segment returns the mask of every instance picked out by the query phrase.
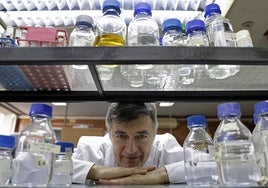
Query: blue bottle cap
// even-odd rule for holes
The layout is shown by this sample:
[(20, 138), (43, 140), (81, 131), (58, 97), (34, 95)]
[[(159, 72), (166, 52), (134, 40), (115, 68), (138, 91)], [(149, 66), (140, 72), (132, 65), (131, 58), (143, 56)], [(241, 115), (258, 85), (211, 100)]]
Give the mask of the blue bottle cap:
[(253, 121), (255, 125), (256, 125), (258, 121), (258, 118), (255, 112), (253, 115)]
[(221, 14), (221, 10), (218, 4), (213, 3), (208, 5), (205, 7), (205, 12), (204, 17), (207, 18), (205, 17), (210, 16), (215, 13)]
[(150, 4), (149, 4), (145, 2), (141, 2), (137, 4), (136, 4), (134, 8), (134, 17), (138, 14), (142, 12), (144, 12), (151, 16), (152, 16), (151, 8)]
[(193, 115), (195, 116), (191, 116), (187, 117), (187, 126), (190, 127), (206, 127), (206, 120), (205, 116), (201, 115)]
[(257, 116), (263, 113), (267, 113), (268, 111), (268, 101), (260, 101), (262, 102), (258, 102), (254, 104), (254, 114)]
[(227, 116), (232, 115), (236, 115), (241, 116), (241, 114), (240, 105), (236, 102), (226, 102), (228, 103), (223, 103), (218, 105), (217, 108), (218, 118), (220, 118), (227, 115)]
[(204, 21), (203, 21), (199, 19), (196, 19), (192, 20), (188, 22), (187, 21), (186, 28), (186, 32), (187, 36), (188, 34), (193, 32), (194, 31), (202, 31), (206, 32), (206, 29)]
[(0, 147), (4, 147), (13, 149), (15, 145), (15, 136), (0, 135)]
[(29, 114), (30, 116), (36, 114), (44, 114), (50, 117), (52, 117), (52, 107), (48, 105), (40, 103), (34, 103), (36, 104), (32, 104), (30, 110)]
[(180, 30), (181, 32), (182, 28), (181, 24), (180, 20), (179, 20), (175, 18), (170, 18), (172, 19), (168, 19), (163, 22), (162, 27), (162, 33), (164, 33), (168, 30)]
[(74, 151), (74, 144), (71, 142), (57, 142), (54, 144), (62, 146), (61, 147), (60, 153), (61, 152), (65, 152), (66, 147), (67, 148), (71, 148), (73, 153)]
[(79, 15), (76, 19), (76, 25), (85, 25), (89, 26), (94, 24), (94, 21), (92, 17), (87, 15)]
[(121, 6), (119, 1), (115, 0), (105, 0), (103, 3), (103, 10), (102, 8), (103, 13), (107, 10), (109, 9), (113, 9), (117, 11), (119, 15), (120, 13), (121, 15), (121, 11), (120, 6)]

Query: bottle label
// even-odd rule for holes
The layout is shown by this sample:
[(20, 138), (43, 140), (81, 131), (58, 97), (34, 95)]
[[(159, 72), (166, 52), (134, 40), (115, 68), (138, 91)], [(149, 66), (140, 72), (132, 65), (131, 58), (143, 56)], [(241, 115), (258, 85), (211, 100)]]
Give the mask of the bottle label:
[(30, 146), (30, 152), (40, 152), (53, 153), (55, 154), (60, 153), (60, 146), (58, 145), (56, 145), (48, 143), (32, 143), (31, 141)]

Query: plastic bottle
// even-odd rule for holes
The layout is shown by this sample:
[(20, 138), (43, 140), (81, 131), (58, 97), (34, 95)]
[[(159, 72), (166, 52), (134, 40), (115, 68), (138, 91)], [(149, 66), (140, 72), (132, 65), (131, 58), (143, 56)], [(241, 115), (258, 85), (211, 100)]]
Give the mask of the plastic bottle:
[[(159, 35), (160, 37), (159, 28), (157, 22), (152, 18), (151, 5), (145, 2), (140, 2), (135, 5), (134, 10), (134, 18), (129, 24), (128, 29), (128, 33), (127, 42), (128, 46), (159, 46)], [(135, 68), (140, 69), (149, 69), (153, 67), (153, 65), (149, 64), (147, 65), (136, 65)]]
[(0, 135), (0, 174), (0, 186), (4, 186), (9, 184), (11, 179), (12, 173), (12, 161), (13, 159), (12, 152), (14, 148), (15, 144), (15, 138), (14, 136)]
[(249, 32), (248, 30), (241, 30), (236, 33), (237, 46), (240, 47), (253, 47), (253, 43)]
[(69, 45), (72, 46), (93, 46), (95, 39), (95, 35), (93, 29), (94, 22), (93, 18), (87, 15), (79, 15), (76, 20), (76, 25), (73, 31), (71, 32), (69, 40)]
[(257, 186), (260, 179), (260, 173), (257, 164), (253, 142), (252, 135), (249, 129), (240, 121), (241, 113), (239, 104), (235, 102), (231, 102), (227, 103), (222, 103), (217, 106), (218, 117), (220, 120), (220, 124), (217, 129), (214, 135), (215, 152), (215, 156), (219, 171), (220, 177), (220, 182), (222, 186), (229, 186), (233, 187), (238, 186)]
[(16, 149), (15, 156), (13, 163), (13, 170), (12, 183), (14, 186), (33, 187), (46, 187), (50, 178), (53, 159), (53, 154), (56, 148), (55, 145), (56, 137), (55, 133), (52, 128), (51, 124), (52, 112), (52, 107), (48, 105), (36, 103), (31, 105), (29, 114), (31, 119), (29, 124), (23, 129), (19, 135)]
[(97, 35), (94, 44), (96, 46), (125, 46), (126, 42), (126, 26), (125, 22), (120, 16), (121, 11), (120, 8), (120, 2), (116, 0), (105, 0), (103, 3), (103, 7), (102, 12), (103, 10), (103, 15), (97, 22), (96, 27), (97, 31)]
[(56, 142), (56, 145), (59, 145), (61, 149), (60, 148), (60, 153), (56, 154), (55, 157), (52, 172), (52, 178), (49, 184), (49, 186), (54, 187), (67, 187), (71, 186), (72, 182), (73, 168), (72, 155), (74, 148), (74, 144), (70, 142)]
[(206, 131), (206, 120), (205, 116), (199, 115), (189, 116), (187, 119), (187, 125), (190, 131), (184, 142), (183, 146), (184, 150), (184, 159), (185, 167), (186, 181), (188, 185), (195, 186), (212, 186), (218, 184), (218, 172), (214, 155), (214, 144), (212, 139)]
[(262, 101), (257, 103), (254, 105), (254, 113), (255, 117), (256, 125), (253, 131), (253, 139), (257, 161), (258, 166), (259, 166), (262, 178), (262, 184), (266, 184), (268, 179), (268, 102), (266, 101)]

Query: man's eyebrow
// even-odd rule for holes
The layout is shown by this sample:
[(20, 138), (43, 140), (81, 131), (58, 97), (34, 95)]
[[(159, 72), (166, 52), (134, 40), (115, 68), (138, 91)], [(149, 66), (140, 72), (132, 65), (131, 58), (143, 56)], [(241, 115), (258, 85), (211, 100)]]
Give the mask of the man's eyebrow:
[(126, 134), (126, 132), (125, 131), (117, 130), (117, 132), (116, 130), (114, 134)]
[(149, 135), (148, 134), (150, 133), (146, 130), (142, 130), (144, 131), (138, 131), (137, 134)]

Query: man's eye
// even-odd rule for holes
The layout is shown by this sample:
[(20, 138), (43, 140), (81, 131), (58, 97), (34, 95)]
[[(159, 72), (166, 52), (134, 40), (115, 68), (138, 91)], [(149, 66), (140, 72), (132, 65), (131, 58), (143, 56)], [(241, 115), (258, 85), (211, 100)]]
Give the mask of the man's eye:
[(127, 138), (126, 137), (126, 135), (116, 135), (116, 138), (123, 139)]
[(139, 135), (139, 138), (142, 139), (149, 137), (146, 135)]

